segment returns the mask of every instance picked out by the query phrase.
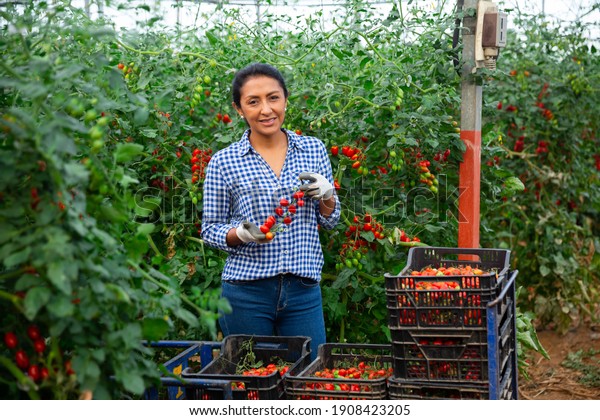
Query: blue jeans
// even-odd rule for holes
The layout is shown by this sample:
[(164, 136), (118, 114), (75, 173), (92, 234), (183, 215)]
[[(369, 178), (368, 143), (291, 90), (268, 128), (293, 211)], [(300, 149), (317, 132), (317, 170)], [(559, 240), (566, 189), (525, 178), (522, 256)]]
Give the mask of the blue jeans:
[(313, 280), (300, 277), (290, 274), (285, 274), (265, 279), (248, 281), (222, 281), (222, 296), (227, 298), (233, 310), (230, 314), (220, 314), (219, 323), (225, 336), (234, 334), (273, 336), (305, 336), (310, 337), (311, 360), (316, 359), (318, 346), (326, 341), (320, 284)]

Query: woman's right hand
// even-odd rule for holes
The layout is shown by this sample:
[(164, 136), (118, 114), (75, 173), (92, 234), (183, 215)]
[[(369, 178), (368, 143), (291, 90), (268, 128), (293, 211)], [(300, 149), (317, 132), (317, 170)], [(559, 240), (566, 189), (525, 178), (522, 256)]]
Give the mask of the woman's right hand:
[(236, 234), (239, 239), (244, 243), (255, 242), (261, 244), (270, 242), (269, 241), (264, 233), (253, 223), (248, 221), (244, 221), (241, 225), (236, 228)]

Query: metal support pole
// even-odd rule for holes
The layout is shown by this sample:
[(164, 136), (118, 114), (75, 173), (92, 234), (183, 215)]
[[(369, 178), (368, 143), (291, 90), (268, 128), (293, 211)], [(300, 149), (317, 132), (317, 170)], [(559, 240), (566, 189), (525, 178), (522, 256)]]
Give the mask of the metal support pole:
[[(477, 16), (465, 16), (463, 20), (463, 55), (461, 102), (461, 129), (460, 136), (466, 147), (462, 162), (459, 168), (459, 183), (458, 248), (479, 248), (480, 210), (481, 140), (482, 87), (476, 84), (472, 71), (475, 66), (475, 49)], [(476, 10), (479, 0), (465, 0), (463, 8), (465, 11)]]

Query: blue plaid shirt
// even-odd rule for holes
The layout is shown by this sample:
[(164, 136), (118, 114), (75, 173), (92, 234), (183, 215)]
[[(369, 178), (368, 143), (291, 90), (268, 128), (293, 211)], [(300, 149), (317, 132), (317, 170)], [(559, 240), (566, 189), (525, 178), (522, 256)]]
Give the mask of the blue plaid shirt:
[(239, 141), (216, 153), (208, 164), (203, 193), (202, 238), (208, 245), (226, 251), (228, 255), (222, 275), (222, 280), (250, 280), (268, 278), (285, 272), (320, 281), (324, 259), (319, 238), (318, 225), (326, 229), (334, 228), (340, 217), (340, 202), (336, 195), (336, 208), (329, 217), (323, 217), (319, 211), (319, 201), (306, 198), (304, 207), (299, 206), (291, 224), (285, 226), (284, 232), (277, 232), (274, 239), (267, 244), (247, 243), (234, 247), (227, 246), (226, 235), (229, 230), (238, 226), (247, 219), (260, 227), (269, 215), (275, 215), (274, 211), (283, 196), (291, 202), (293, 193), (301, 183), (298, 177), (301, 172), (315, 172), (325, 176), (333, 186), (331, 164), (324, 144), (316, 137), (300, 136), (289, 130), (285, 131), (288, 138), (288, 150), (279, 179), (268, 164), (250, 145), (248, 129)]

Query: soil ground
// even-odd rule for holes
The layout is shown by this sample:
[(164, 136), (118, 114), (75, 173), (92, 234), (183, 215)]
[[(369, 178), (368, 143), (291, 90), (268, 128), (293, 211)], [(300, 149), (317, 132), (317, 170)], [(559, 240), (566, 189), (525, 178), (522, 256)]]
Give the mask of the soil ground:
[[(519, 376), (519, 398), (527, 400), (600, 400), (600, 325), (585, 325), (563, 334), (550, 330), (538, 330), (537, 334), (540, 341), (550, 356), (550, 359), (546, 359), (539, 354), (530, 354), (528, 373), (529, 379)], [(584, 365), (578, 365), (574, 368), (566, 367), (564, 362), (574, 355), (581, 350), (584, 357), (575, 357), (576, 361), (581, 361)], [(591, 372), (591, 376), (595, 383), (587, 384), (580, 382), (588, 368)]]

